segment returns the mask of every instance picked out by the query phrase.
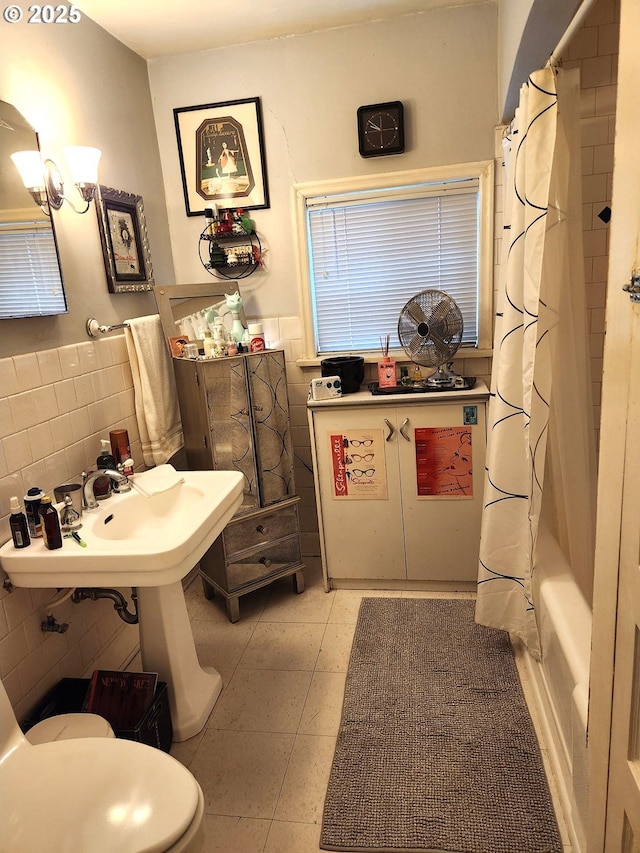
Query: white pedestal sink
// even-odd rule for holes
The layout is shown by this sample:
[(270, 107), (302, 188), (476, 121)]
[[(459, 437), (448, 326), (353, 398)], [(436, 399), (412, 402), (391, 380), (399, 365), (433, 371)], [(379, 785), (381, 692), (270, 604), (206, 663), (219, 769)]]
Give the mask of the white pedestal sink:
[(222, 689), (222, 678), (215, 669), (201, 667), (196, 652), (181, 582), (159, 587), (138, 587), (140, 647), (144, 670), (159, 673), (159, 679), (168, 682), (168, 693), (171, 708), (174, 740), (183, 741), (197, 734), (204, 726)]
[[(201, 730), (213, 707), (222, 687), (222, 678), (215, 670), (201, 667), (198, 660), (182, 589), (181, 580), (199, 561), (241, 504), (243, 481), (241, 473), (230, 471), (180, 471), (183, 481), (164, 492), (147, 497), (136, 490), (104, 500), (98, 508), (84, 513), (80, 533), (87, 547), (81, 547), (72, 539), (64, 539), (62, 549), (48, 551), (41, 540), (35, 540), (28, 548), (17, 550), (9, 541), (0, 550), (0, 564), (16, 587), (41, 588), (93, 587), (137, 587), (142, 662), (146, 671), (158, 672), (159, 679), (167, 682), (175, 740), (186, 740)], [(153, 470), (134, 475), (131, 482), (145, 484), (145, 473), (152, 475)]]

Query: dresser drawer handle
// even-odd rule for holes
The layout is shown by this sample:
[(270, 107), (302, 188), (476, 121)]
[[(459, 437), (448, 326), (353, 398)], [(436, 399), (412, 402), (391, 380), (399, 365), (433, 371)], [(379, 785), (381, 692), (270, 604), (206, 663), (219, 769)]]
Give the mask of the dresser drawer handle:
[(267, 534), (269, 529), (265, 526), (261, 524), (260, 524), (256, 527), (256, 531), (261, 534)]
[(270, 567), (272, 563), (270, 559), (266, 557), (263, 557), (258, 561), (266, 567)]

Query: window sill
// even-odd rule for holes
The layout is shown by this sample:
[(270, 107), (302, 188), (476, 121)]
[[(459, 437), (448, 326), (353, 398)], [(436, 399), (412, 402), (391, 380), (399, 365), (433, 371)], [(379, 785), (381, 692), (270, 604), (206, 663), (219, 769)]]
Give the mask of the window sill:
[[(361, 353), (351, 352), (335, 352), (313, 357), (300, 357), (295, 360), (296, 365), (301, 368), (317, 369), (321, 365), (322, 359), (347, 355), (362, 355)], [(481, 349), (471, 348), (467, 349), (461, 347), (456, 354), (454, 360), (464, 359), (491, 358), (493, 354), (492, 349)], [(398, 363), (412, 363), (412, 359), (407, 354), (404, 350), (389, 351), (390, 358)], [(376, 364), (380, 361), (381, 355), (373, 353), (363, 355), (365, 364)]]

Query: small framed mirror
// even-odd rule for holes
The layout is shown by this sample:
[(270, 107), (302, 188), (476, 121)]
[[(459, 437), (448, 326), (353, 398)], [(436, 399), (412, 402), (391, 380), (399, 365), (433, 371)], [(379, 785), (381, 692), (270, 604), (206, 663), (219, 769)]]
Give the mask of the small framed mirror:
[[(235, 282), (208, 282), (202, 284), (156, 285), (154, 292), (164, 334), (169, 344), (171, 339), (184, 333), (184, 320), (199, 312), (205, 312), (212, 308), (219, 315), (224, 317), (226, 328), (231, 329), (233, 318), (232, 310), (227, 307), (226, 297), (240, 292)], [(246, 318), (241, 305), (237, 312), (238, 318), (246, 328)]]
[(16, 108), (8, 103), (0, 100), (0, 319), (22, 318), (63, 314), (68, 311), (59, 261), (58, 247), (49, 205), (45, 211), (39, 207), (25, 187), (10, 155), (19, 151), (40, 151), (36, 132)]

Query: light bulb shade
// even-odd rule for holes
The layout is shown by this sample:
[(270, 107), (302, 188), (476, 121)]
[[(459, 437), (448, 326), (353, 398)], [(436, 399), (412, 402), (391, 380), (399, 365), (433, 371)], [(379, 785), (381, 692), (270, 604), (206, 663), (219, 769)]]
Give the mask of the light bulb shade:
[(98, 182), (98, 165), (101, 155), (101, 150), (96, 148), (83, 146), (76, 146), (74, 147), (65, 147), (64, 153), (73, 182), (78, 185), (91, 185), (95, 186)]
[(45, 187), (44, 168), (42, 159), (39, 151), (20, 151), (10, 155), (20, 175), (25, 187), (30, 190), (34, 188), (41, 188)]

